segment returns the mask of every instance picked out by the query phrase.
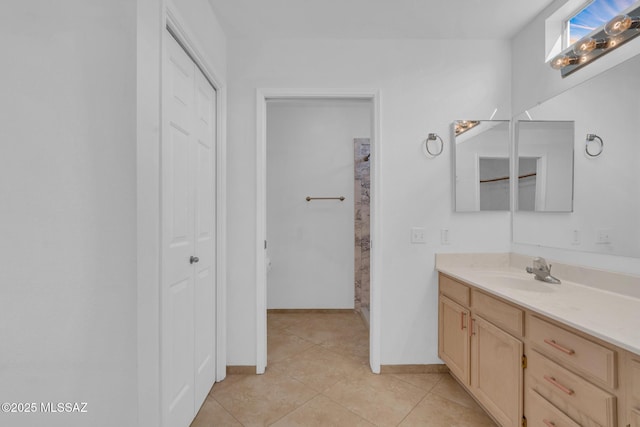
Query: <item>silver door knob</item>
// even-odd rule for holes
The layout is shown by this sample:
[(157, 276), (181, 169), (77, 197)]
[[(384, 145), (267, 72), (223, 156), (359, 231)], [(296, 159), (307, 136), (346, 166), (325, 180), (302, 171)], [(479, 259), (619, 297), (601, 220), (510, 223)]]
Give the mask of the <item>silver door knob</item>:
[(190, 264), (198, 263), (199, 262), (199, 258), (195, 256), (191, 256), (190, 259)]

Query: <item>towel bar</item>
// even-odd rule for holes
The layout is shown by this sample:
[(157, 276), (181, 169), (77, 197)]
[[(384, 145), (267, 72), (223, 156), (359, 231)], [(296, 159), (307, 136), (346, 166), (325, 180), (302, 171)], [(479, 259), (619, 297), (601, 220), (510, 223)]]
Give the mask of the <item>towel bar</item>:
[(313, 197), (307, 196), (306, 199), (306, 201), (319, 200), (337, 200), (344, 201), (345, 199), (345, 197), (344, 196), (336, 197)]

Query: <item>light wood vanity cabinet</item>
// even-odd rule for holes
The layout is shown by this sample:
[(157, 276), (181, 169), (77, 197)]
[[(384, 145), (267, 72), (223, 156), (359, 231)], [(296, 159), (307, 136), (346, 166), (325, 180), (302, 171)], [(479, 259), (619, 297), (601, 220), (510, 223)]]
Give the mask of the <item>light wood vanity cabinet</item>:
[(447, 365), (455, 377), (469, 389), (476, 398), (503, 427), (521, 426), (522, 414), (523, 371), (522, 367), (523, 341), (507, 332), (519, 331), (522, 335), (522, 312), (518, 308), (519, 316), (512, 311), (514, 307), (478, 291), (472, 290), (467, 286), (441, 274), (440, 279), (439, 312), (439, 356)]
[(439, 356), (449, 367), (452, 373), (501, 426), (554, 427), (640, 427), (640, 355), (633, 354), (522, 307), (493, 296), (470, 285), (440, 274), (439, 312)]

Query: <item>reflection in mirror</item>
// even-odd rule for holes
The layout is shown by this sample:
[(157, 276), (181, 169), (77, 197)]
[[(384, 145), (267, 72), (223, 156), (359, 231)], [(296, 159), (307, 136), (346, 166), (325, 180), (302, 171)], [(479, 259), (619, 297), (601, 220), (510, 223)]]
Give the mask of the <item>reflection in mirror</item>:
[(510, 207), (510, 178), (509, 121), (484, 121), (458, 120), (452, 125), (455, 143), (454, 157), (455, 199), (455, 211), (460, 212), (487, 211), (508, 211)]
[(518, 182), (516, 186), (517, 196), (517, 210), (526, 211), (551, 212), (571, 212), (573, 205), (573, 174), (574, 152), (574, 121), (517, 121), (516, 126), (516, 149), (518, 161), (517, 166)]
[[(536, 179), (535, 188), (525, 188), (525, 182), (517, 186), (522, 190), (518, 198), (520, 209), (513, 214), (513, 242), (573, 250), (593, 252), (631, 257), (640, 257), (640, 141), (638, 133), (640, 118), (640, 56), (637, 56), (528, 110), (534, 120), (544, 120), (574, 122), (574, 191), (572, 213), (549, 213), (528, 212), (524, 210), (531, 207), (531, 193), (537, 193), (540, 182)], [(589, 156), (585, 151), (589, 134), (599, 135), (603, 142), (603, 152), (597, 157)], [(520, 151), (522, 168), (520, 174), (533, 169), (532, 161), (525, 158), (537, 157)], [(527, 116), (516, 117), (522, 121), (517, 125), (521, 128)], [(519, 200), (527, 195), (527, 202)]]

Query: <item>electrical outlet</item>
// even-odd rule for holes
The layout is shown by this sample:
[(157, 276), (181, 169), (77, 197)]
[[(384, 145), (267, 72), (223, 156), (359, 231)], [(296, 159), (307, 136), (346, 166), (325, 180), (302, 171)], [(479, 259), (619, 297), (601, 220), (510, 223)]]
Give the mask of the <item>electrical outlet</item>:
[(599, 229), (601, 230), (597, 230), (597, 234), (596, 241), (597, 244), (610, 244), (611, 242), (611, 230), (609, 229)]
[(426, 240), (425, 229), (420, 227), (413, 227), (411, 230), (411, 243), (426, 243)]
[(450, 244), (450, 242), (449, 229), (441, 229), (441, 244), (446, 245)]

